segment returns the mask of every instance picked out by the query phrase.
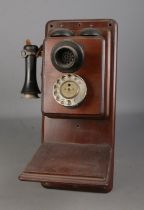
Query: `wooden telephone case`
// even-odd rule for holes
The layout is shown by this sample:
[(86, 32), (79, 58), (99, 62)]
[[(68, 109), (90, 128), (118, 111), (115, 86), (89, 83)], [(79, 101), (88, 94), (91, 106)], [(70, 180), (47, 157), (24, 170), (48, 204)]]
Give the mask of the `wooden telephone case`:
[[(103, 192), (108, 192), (112, 189), (113, 183), (114, 155), (115, 129), (115, 117), (116, 73), (117, 43), (117, 25), (115, 21), (110, 19), (99, 19), (97, 20), (61, 20), (51, 21), (46, 24), (45, 33), (45, 37), (43, 45), (42, 61), (42, 86), (41, 90), (42, 96), (42, 138), (41, 145), (33, 158), (19, 177), (20, 180), (40, 182), (45, 188), (55, 188)], [(54, 63), (52, 59), (52, 52), (56, 46), (60, 47), (59, 43), (66, 44), (70, 42), (77, 44), (82, 49), (81, 62), (77, 64), (74, 69), (68, 68), (63, 69), (56, 68), (58, 63)], [(70, 81), (73, 86), (71, 90), (70, 96), (78, 85), (68, 78), (74, 75), (76, 81), (78, 76), (79, 83), (84, 82), (86, 86), (85, 95), (81, 101), (77, 106), (67, 106), (68, 103), (73, 103), (73, 98), (59, 98), (61, 92), (56, 93), (63, 80)], [(61, 56), (54, 58), (62, 59), (62, 53), (65, 53), (64, 59), (69, 59), (71, 52), (68, 54), (61, 50), (54, 56)], [(65, 95), (69, 84), (64, 82), (63, 90)], [(81, 86), (79, 91), (84, 91)], [(73, 56), (71, 58), (73, 63)]]

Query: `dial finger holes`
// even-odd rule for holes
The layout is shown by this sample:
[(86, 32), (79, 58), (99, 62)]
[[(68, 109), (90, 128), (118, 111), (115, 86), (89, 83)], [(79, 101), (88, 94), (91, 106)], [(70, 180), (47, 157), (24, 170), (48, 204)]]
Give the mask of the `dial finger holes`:
[(87, 88), (85, 83), (83, 79), (79, 76), (74, 74), (69, 74), (71, 73), (63, 75), (61, 77), (57, 79), (56, 83), (54, 83), (53, 88), (53, 96), (56, 101), (61, 105), (68, 107), (74, 107), (76, 106), (83, 101), (85, 97), (87, 92)]

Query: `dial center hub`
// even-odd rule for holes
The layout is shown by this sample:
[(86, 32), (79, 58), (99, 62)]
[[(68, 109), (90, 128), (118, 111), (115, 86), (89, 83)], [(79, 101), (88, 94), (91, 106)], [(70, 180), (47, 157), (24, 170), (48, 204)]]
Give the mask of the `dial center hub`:
[(79, 91), (79, 87), (77, 83), (73, 81), (67, 81), (63, 83), (60, 88), (60, 93), (61, 91), (62, 96), (69, 99), (74, 97), (78, 95)]

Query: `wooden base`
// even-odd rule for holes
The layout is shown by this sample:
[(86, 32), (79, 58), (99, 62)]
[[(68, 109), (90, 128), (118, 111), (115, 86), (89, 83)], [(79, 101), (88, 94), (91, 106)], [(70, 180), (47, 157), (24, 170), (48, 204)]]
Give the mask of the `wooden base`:
[(112, 168), (112, 151), (111, 147), (107, 144), (90, 144), (58, 143), (46, 143), (42, 144), (31, 161), (27, 166), (23, 173), (19, 177), (20, 180), (27, 181), (34, 181), (41, 182), (44, 187), (51, 188), (72, 189), (76, 190), (99, 191), (107, 192), (111, 190), (111, 180), (110, 180)]

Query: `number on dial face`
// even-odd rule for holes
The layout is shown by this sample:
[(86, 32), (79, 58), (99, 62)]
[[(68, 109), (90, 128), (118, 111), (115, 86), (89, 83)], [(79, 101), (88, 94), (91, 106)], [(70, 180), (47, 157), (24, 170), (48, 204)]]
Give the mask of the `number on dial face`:
[(83, 101), (85, 97), (87, 92), (87, 88), (85, 83), (83, 79), (79, 76), (74, 74), (66, 74), (61, 77), (57, 79), (53, 86), (53, 94), (54, 98), (57, 102), (58, 103), (64, 106), (66, 106), (71, 107), (76, 106)]

